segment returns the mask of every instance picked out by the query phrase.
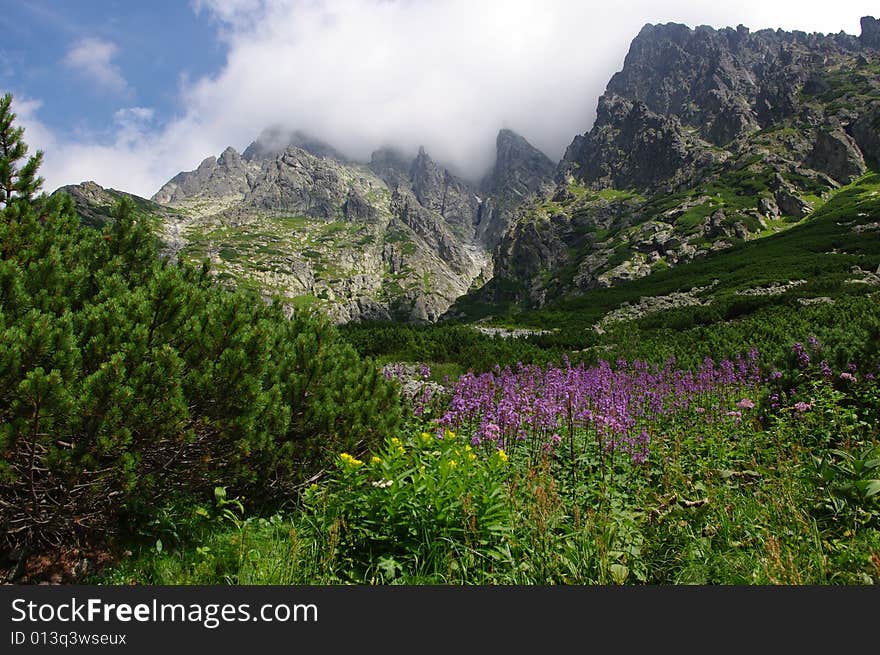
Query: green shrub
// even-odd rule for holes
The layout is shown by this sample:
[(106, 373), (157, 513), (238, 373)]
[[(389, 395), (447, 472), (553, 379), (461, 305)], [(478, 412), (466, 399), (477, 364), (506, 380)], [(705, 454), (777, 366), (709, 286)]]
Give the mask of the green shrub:
[(339, 455), (334, 476), (321, 488), (311, 487), (305, 498), (311, 529), (324, 546), (341, 577), (350, 581), (409, 579), (434, 576), (453, 577), (477, 564), (483, 569), (488, 562), (504, 557), (506, 540), (512, 525), (512, 512), (505, 486), (508, 469), (507, 455), (501, 450), (487, 457), (474, 452), (469, 444), (447, 431), (441, 439), (427, 433), (411, 439), (388, 438), (378, 452), (365, 462), (345, 453)]
[(34, 197), (40, 181), (34, 178), (38, 157), (17, 168), (26, 153), (19, 129), (12, 129), (11, 97), (0, 98), (0, 135), (7, 144), (0, 167), (0, 306), (0, 528), (5, 545), (12, 547), (65, 542), (80, 534), (112, 536), (125, 519), (132, 525), (147, 524), (162, 500), (189, 495), (206, 496), (221, 484), (257, 503), (279, 505), (291, 499), (296, 485), (321, 470), (339, 448), (364, 447), (398, 425), (402, 413), (394, 385), (383, 379), (375, 363), (362, 360), (325, 319), (304, 311), (287, 320), (280, 305), (266, 305), (258, 295), (218, 288), (207, 270), (161, 260), (149, 221), (134, 214), (131, 200), (122, 199), (113, 220), (99, 231), (80, 227), (70, 199), (65, 195)]

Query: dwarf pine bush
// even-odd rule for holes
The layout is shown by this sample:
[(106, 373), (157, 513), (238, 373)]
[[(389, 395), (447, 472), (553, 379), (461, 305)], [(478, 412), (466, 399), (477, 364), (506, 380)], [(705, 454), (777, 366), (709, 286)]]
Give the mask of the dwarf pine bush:
[(0, 99), (0, 532), (7, 547), (59, 543), (78, 535), (113, 534), (125, 517), (134, 525), (144, 525), (160, 503), (181, 495), (208, 495), (221, 484), (257, 503), (279, 504), (292, 497), (294, 486), (331, 462), (329, 453), (364, 446), (397, 426), (401, 414), (396, 391), (371, 362), (363, 361), (324, 319), (300, 313), (288, 321), (279, 305), (268, 306), (257, 297), (217, 288), (207, 270), (162, 260), (150, 227), (134, 216), (130, 202), (122, 200), (112, 221), (100, 231), (80, 226), (71, 199), (63, 194), (37, 197), (40, 154), (26, 160), (21, 128), (14, 128), (9, 94)]

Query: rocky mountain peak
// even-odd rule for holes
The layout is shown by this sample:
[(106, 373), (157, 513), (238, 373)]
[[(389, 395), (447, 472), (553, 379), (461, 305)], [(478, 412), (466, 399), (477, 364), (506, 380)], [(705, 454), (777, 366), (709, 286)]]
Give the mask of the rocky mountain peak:
[(346, 157), (332, 146), (320, 139), (301, 130), (292, 130), (278, 126), (273, 126), (264, 130), (257, 139), (248, 146), (242, 154), (242, 158), (246, 161), (254, 161), (271, 159), (282, 153), (291, 146), (300, 148), (313, 155), (320, 157), (327, 157), (342, 162), (348, 161)]
[(422, 204), (433, 209), (438, 209), (430, 206), (433, 201), (443, 201), (438, 196), (442, 194), (441, 189), (444, 183), (445, 171), (435, 164), (424, 148), (420, 146), (417, 155), (410, 168), (410, 179), (416, 196)]
[(513, 131), (505, 128), (500, 130), (496, 139), (496, 161), (492, 175), (496, 184), (515, 177), (523, 183), (528, 192), (534, 192), (548, 176), (552, 175), (554, 164), (545, 154), (533, 146), (525, 138)]
[(212, 155), (202, 160), (202, 161), (197, 168), (196, 171), (209, 171), (216, 167), (217, 163), (217, 157)]
[(393, 191), (401, 182), (408, 181), (412, 162), (404, 155), (399, 151), (394, 148), (385, 146), (373, 152), (368, 166), (370, 170), (383, 180)]
[(232, 146), (228, 146), (221, 154), (217, 161), (217, 165), (230, 168), (236, 167), (241, 165), (242, 159), (241, 155)]
[(876, 21), (863, 21), (863, 35), (861, 39), (845, 34), (827, 35), (768, 29), (751, 32), (745, 27), (714, 29), (705, 25), (692, 29), (680, 24), (645, 25), (632, 42), (621, 71), (614, 74), (605, 92), (645, 103), (650, 110), (659, 114), (676, 116), (684, 125), (698, 129), (701, 137), (717, 146), (725, 146), (735, 139), (795, 114), (800, 108), (798, 90), (816, 69), (824, 70), (834, 63), (862, 50), (871, 40)]
[(473, 235), (473, 228), (477, 215), (478, 203), (470, 185), (433, 161), (424, 148), (420, 147), (410, 169), (410, 181), (414, 195), (422, 206), (439, 214), (451, 225), (458, 226), (469, 239)]
[(413, 161), (411, 168), (411, 175), (414, 180), (420, 177), (442, 175), (442, 170), (436, 165), (423, 146), (420, 146), (416, 157)]
[(861, 33), (859, 38), (865, 48), (871, 48), (876, 50), (880, 50), (880, 19), (876, 19), (872, 16), (865, 16), (860, 19)]
[(181, 172), (164, 185), (151, 199), (157, 203), (174, 206), (186, 200), (198, 197), (223, 201), (242, 198), (250, 189), (247, 164), (233, 147), (227, 147), (219, 157), (211, 156), (204, 159), (194, 171)]
[(511, 222), (517, 207), (528, 197), (551, 185), (555, 164), (543, 153), (514, 131), (505, 128), (500, 130), (496, 138), (496, 159), (492, 169), (479, 185), (479, 193), (481, 197), (476, 218), (477, 236), (487, 247), (494, 248)]
[(486, 193), (523, 198), (536, 191), (552, 177), (555, 165), (545, 154), (533, 146), (523, 137), (507, 128), (500, 130), (496, 138), (496, 160), (493, 168), (487, 177), (481, 182), (481, 189)]

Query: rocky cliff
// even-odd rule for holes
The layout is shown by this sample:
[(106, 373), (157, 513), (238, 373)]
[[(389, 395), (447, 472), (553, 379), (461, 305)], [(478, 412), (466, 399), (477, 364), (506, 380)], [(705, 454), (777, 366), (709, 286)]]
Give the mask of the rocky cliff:
[(613, 76), (598, 103), (596, 122), (588, 132), (575, 137), (555, 171), (553, 187), (545, 187), (518, 208), (494, 251), (496, 279), (483, 293), (487, 299), (506, 295), (538, 305), (557, 295), (617, 284), (751, 239), (768, 236), (805, 219), (835, 191), (880, 163), (880, 53), (877, 42), (880, 22), (866, 16), (860, 37), (843, 34), (824, 35), (770, 30), (751, 32), (743, 26), (718, 30), (703, 26), (692, 29), (680, 24), (646, 25), (632, 42), (622, 70)]
[(549, 158), (512, 130), (501, 129), (496, 139), (496, 161), (492, 169), (479, 185), (480, 205), (476, 220), (478, 238), (490, 248), (495, 246), (512, 221), (518, 208), (531, 197), (545, 192), (550, 188), (555, 165)]
[(156, 193), (152, 200), (189, 217), (186, 227), (176, 232), (175, 248), (187, 259), (209, 258), (217, 275), (231, 283), (251, 285), (267, 295), (279, 295), (295, 306), (319, 305), (336, 320), (391, 319), (417, 321), (436, 321), (457, 298), (491, 279), (493, 268), (489, 249), (514, 207), (552, 178), (554, 163), (509, 129), (500, 131), (496, 166), (480, 186), (467, 182), (434, 161), (422, 147), (412, 159), (388, 147), (375, 151), (367, 165), (351, 161), (327, 144), (301, 132), (269, 128), (240, 155), (230, 147), (218, 157), (207, 157), (196, 170), (176, 175)]

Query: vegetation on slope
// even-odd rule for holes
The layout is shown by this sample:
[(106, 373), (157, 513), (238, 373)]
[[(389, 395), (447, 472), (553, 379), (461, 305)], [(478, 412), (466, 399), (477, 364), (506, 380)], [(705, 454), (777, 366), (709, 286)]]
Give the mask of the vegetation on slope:
[(0, 100), (0, 429), (0, 519), (2, 546), (22, 550), (141, 529), (155, 519), (159, 507), (178, 498), (209, 497), (217, 484), (248, 496), (251, 506), (278, 506), (294, 498), (294, 486), (325, 467), (336, 448), (359, 449), (396, 427), (400, 415), (397, 393), (372, 363), (361, 360), (324, 319), (303, 313), (287, 319), (279, 304), (268, 306), (256, 296), (219, 289), (205, 270), (160, 259), (154, 234), (124, 198), (113, 221), (100, 231), (80, 226), (68, 195), (37, 196), (40, 155), (27, 159), (21, 128), (14, 128), (9, 95)]
[[(525, 339), (486, 336), (468, 325), (404, 326), (391, 324), (348, 326), (340, 333), (310, 313), (285, 314), (252, 294), (218, 288), (204, 269), (160, 259), (151, 230), (122, 202), (114, 220), (100, 230), (79, 227), (68, 197), (36, 198), (38, 157), (25, 162), (21, 134), (12, 130), (8, 96), (0, 106), (4, 150), (0, 233), (0, 515), (7, 547), (34, 548), (102, 535), (115, 565), (87, 579), (107, 584), (251, 583), (724, 584), (866, 584), (880, 582), (880, 398), (876, 388), (880, 315), (868, 272), (877, 267), (877, 176), (866, 177), (828, 202), (811, 221), (773, 237), (611, 289), (559, 301), (538, 312), (511, 311), (507, 321), (546, 329)], [(399, 407), (398, 384), (361, 356), (441, 363), (433, 378), (450, 378), (442, 389), (423, 377), (401, 382), (416, 391), (410, 412)], [(694, 303), (603, 323), (621, 304), (686, 292)], [(808, 282), (778, 293), (775, 286), (803, 278)], [(762, 287), (769, 295), (739, 295)]]

